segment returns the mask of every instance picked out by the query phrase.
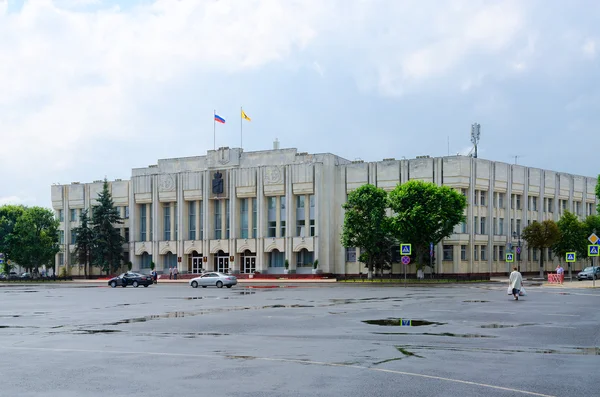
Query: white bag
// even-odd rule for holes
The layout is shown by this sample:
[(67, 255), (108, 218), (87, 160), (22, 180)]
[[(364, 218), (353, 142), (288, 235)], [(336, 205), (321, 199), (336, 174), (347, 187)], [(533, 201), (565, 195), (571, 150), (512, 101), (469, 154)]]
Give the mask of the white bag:
[(524, 287), (521, 287), (521, 288), (519, 292), (519, 296), (527, 296), (527, 294)]
[(507, 293), (508, 295), (512, 295), (512, 288), (509, 286), (507, 289)]

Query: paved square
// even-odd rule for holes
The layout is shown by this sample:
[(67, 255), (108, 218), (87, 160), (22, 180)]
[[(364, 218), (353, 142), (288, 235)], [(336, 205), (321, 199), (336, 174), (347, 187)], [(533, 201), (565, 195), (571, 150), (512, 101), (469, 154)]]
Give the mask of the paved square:
[[(600, 394), (596, 375), (600, 348), (600, 290), (529, 287), (529, 296), (515, 302), (506, 293), (505, 285), (487, 284), (417, 288), (351, 285), (316, 285), (254, 290), (241, 285), (230, 289), (193, 289), (185, 285), (164, 284), (147, 288), (111, 288), (80, 284), (43, 286), (0, 286), (0, 371), (3, 375), (2, 396), (106, 396), (142, 396), (206, 395), (223, 396), (488, 396), (590, 396)], [(411, 326), (402, 326), (401, 320), (411, 320)]]

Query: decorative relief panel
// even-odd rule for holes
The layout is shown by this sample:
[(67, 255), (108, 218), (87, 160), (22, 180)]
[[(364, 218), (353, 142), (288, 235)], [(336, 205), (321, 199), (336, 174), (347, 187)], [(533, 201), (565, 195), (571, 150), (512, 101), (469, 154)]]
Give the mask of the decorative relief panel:
[(265, 184), (279, 184), (283, 182), (283, 172), (282, 167), (278, 166), (268, 166), (270, 167), (265, 167), (264, 174), (264, 180)]
[(159, 191), (171, 191), (175, 190), (176, 184), (174, 175), (170, 174), (164, 174), (159, 176)]

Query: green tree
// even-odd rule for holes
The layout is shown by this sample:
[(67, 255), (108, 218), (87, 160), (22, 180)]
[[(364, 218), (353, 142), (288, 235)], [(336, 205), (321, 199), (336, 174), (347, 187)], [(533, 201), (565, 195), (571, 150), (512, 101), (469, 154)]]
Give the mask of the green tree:
[(59, 252), (58, 235), (58, 230), (59, 222), (54, 218), (54, 214), (51, 210), (39, 207), (31, 207), (26, 209), (15, 225), (11, 239), (12, 249), (12, 258), (21, 266), (30, 271), (35, 271), (42, 266), (54, 266), (55, 255)]
[[(589, 215), (583, 223), (585, 232), (584, 234), (586, 243), (586, 245), (591, 243), (586, 239), (593, 233), (600, 234), (600, 215)], [(594, 257), (589, 257), (590, 260), (593, 260)], [(587, 247), (586, 249), (586, 257), (587, 255)]]
[[(595, 188), (595, 192), (598, 199), (600, 200), (600, 175), (598, 175), (596, 187)], [(600, 213), (600, 202), (597, 206), (597, 213)]]
[[(558, 228), (560, 232), (560, 239), (552, 245), (552, 251), (558, 256), (561, 261), (564, 261), (567, 252), (576, 252), (578, 257), (582, 258), (587, 256), (587, 237), (584, 223), (580, 221), (576, 215), (569, 211), (565, 211), (562, 217), (557, 223)], [(571, 265), (569, 262), (568, 264), (569, 268)]]
[(121, 235), (119, 229), (114, 225), (123, 224), (123, 221), (119, 214), (118, 210), (115, 206), (111, 195), (108, 188), (108, 183), (105, 178), (102, 192), (98, 193), (97, 205), (92, 207), (92, 218), (91, 222), (94, 241), (92, 255), (92, 264), (108, 274), (117, 270), (121, 265), (124, 239)]
[(23, 214), (25, 211), (25, 207), (21, 205), (5, 205), (0, 208), (0, 253), (4, 253), (4, 267), (0, 270), (7, 274), (10, 272), (12, 266), (8, 264), (8, 260), (12, 260), (13, 245), (12, 241), (14, 233), (15, 226), (18, 220)]
[(529, 225), (523, 229), (522, 237), (528, 244), (530, 248), (536, 249), (540, 249), (540, 277), (544, 277), (544, 253), (546, 249), (554, 246), (561, 238), (561, 233), (556, 223), (552, 220), (546, 220), (541, 223), (537, 221), (534, 221)]
[(92, 261), (92, 256), (94, 245), (94, 233), (89, 224), (90, 222), (88, 214), (88, 210), (82, 210), (80, 218), (80, 226), (73, 229), (76, 235), (75, 252), (78, 263), (83, 265), (85, 278), (87, 279), (89, 275), (89, 267)]
[(391, 225), (394, 235), (400, 243), (411, 243), (414, 260), (418, 269), (429, 263), (429, 249), (430, 243), (437, 244), (443, 239), (453, 235), (454, 227), (465, 220), (464, 212), (467, 206), (467, 200), (463, 195), (453, 189), (446, 186), (438, 186), (432, 183), (414, 180), (397, 186), (389, 195), (390, 206), (394, 214), (391, 220)]
[(345, 215), (341, 239), (343, 247), (359, 247), (361, 252), (359, 260), (367, 265), (368, 271), (368, 278), (371, 279), (373, 275), (373, 269), (382, 251), (389, 250), (389, 248), (382, 244), (390, 233), (386, 216), (387, 202), (387, 195), (385, 191), (370, 184), (365, 184), (349, 194), (347, 202), (342, 206), (345, 211)]

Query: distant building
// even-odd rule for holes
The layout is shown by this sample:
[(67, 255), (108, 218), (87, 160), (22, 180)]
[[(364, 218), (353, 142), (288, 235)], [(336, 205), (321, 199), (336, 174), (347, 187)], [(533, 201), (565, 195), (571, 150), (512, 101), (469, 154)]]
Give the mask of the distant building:
[[(340, 245), (340, 237), (344, 216), (342, 205), (351, 191), (366, 183), (374, 184), (390, 192), (397, 184), (414, 179), (428, 181), (455, 188), (468, 198), (467, 222), (456, 227), (455, 234), (435, 247), (435, 273), (505, 273), (510, 267), (505, 261), (505, 252), (518, 246), (517, 235), (533, 220), (559, 219), (564, 210), (571, 210), (582, 219), (596, 211), (595, 178), (580, 176), (463, 156), (432, 158), (425, 156), (408, 160), (385, 159), (377, 162), (350, 161), (335, 155), (299, 153), (296, 149), (280, 149), (252, 152), (226, 147), (210, 151), (204, 156), (159, 160), (157, 165), (134, 169), (130, 180), (109, 181), (111, 194), (125, 222), (120, 231), (128, 242), (125, 246), (125, 261), (132, 260), (134, 270), (149, 272), (151, 261), (155, 262), (158, 271), (177, 266), (180, 272), (198, 273), (201, 269), (250, 273), (283, 273), (285, 260), (289, 260), (289, 270), (299, 273), (310, 273), (315, 260), (319, 259), (319, 267), (324, 273), (353, 274), (365, 271), (364, 265), (358, 263), (359, 249)], [(74, 249), (75, 235), (72, 229), (78, 225), (81, 210), (94, 205), (103, 181), (51, 186), (52, 203), (60, 222), (60, 243), (63, 250), (56, 257), (57, 275), (61, 266), (69, 264), (73, 275), (84, 274), (74, 257), (66, 254)], [(538, 251), (528, 249), (524, 240), (522, 254), (516, 254), (515, 264), (520, 263), (522, 271), (539, 271)], [(391, 270), (397, 274), (403, 271), (399, 263)], [(553, 270), (555, 265), (549, 260), (545, 270)], [(408, 272), (416, 272), (412, 263)], [(576, 263), (574, 268), (581, 268), (584, 264)]]

